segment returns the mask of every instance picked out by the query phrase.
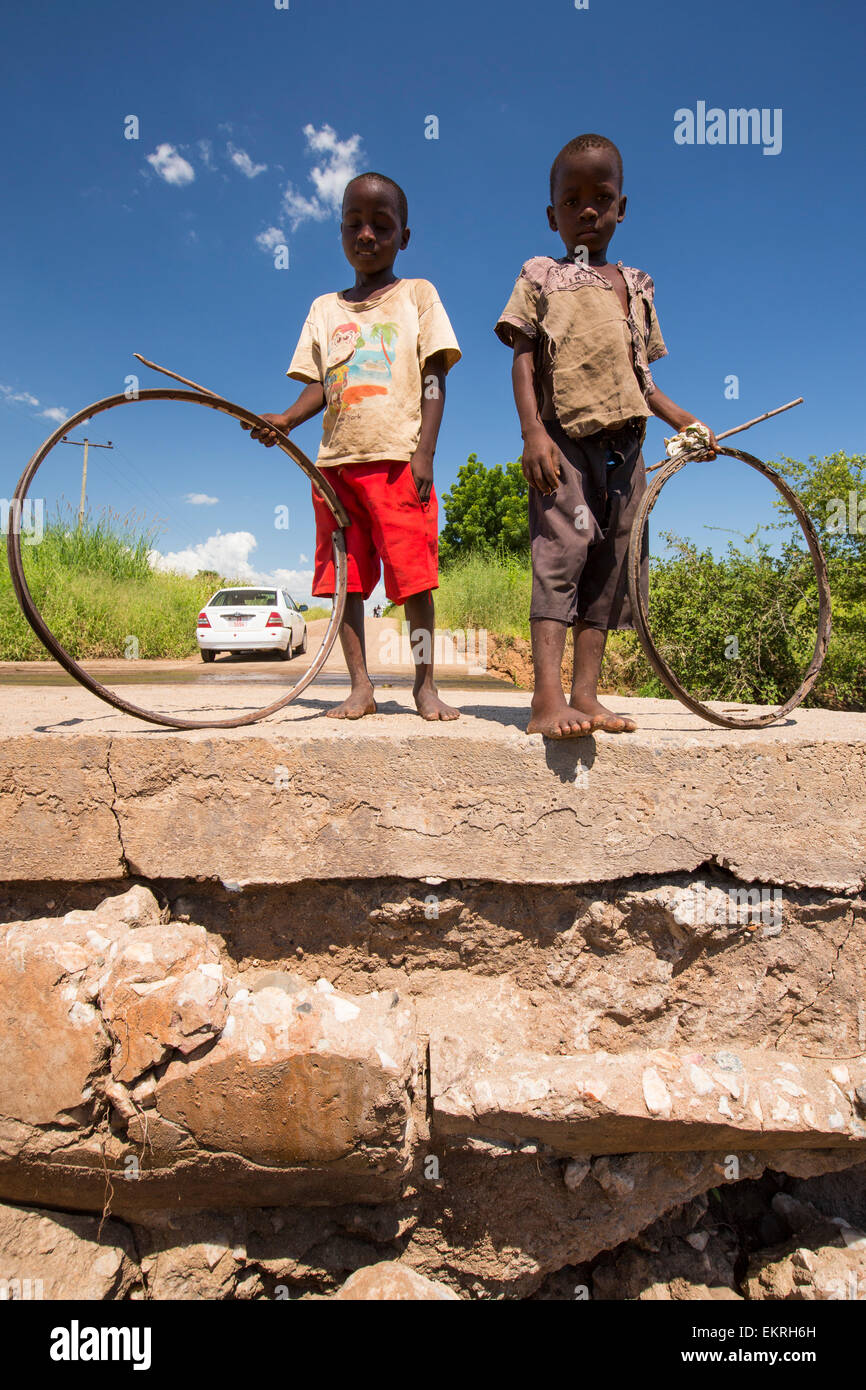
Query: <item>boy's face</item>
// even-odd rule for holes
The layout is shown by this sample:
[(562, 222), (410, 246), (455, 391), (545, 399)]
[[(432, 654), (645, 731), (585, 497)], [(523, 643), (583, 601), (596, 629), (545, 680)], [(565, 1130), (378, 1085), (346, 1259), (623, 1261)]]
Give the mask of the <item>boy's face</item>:
[(355, 271), (369, 277), (391, 267), (399, 251), (406, 247), (410, 236), (409, 227), (402, 228), (395, 191), (389, 185), (362, 179), (351, 184), (346, 191), (343, 202), (341, 232), (344, 254)]
[(550, 228), (560, 234), (570, 258), (579, 244), (586, 246), (590, 261), (602, 258), (618, 224), (624, 218), (627, 199), (622, 193), (616, 161), (609, 151), (602, 148), (592, 148), (569, 155), (558, 172), (554, 188), (554, 203), (546, 209)]

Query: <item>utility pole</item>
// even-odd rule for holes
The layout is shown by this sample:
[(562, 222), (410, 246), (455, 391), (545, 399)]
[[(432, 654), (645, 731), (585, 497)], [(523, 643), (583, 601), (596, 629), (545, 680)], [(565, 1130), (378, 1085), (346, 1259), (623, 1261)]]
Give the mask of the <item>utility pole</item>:
[(84, 449), (81, 494), (78, 518), (78, 529), (82, 529), (85, 509), (87, 472), (88, 462), (88, 447), (114, 448), (111, 440), (104, 444), (90, 443), (87, 437), (82, 441), (73, 441), (64, 436), (61, 442), (75, 445)]

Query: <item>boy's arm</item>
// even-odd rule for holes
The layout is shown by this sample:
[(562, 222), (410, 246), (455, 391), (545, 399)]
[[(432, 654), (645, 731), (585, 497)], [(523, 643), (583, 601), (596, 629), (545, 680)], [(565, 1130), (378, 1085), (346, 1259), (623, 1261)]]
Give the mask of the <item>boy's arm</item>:
[[(689, 424), (696, 422), (696, 417), (689, 412), (678, 406), (668, 397), (656, 387), (647, 399), (649, 407), (655, 415), (679, 432)], [(719, 445), (712, 430), (705, 426), (709, 430), (711, 447), (707, 452), (707, 458), (715, 458)]]
[[(294, 403), (281, 414), (262, 414), (261, 419), (274, 425), (284, 433), (288, 433), (294, 428), (316, 415), (323, 407), (325, 403), (324, 388), (320, 382), (313, 382), (306, 385)], [(267, 447), (273, 447), (277, 442), (277, 436), (272, 431), (256, 428), (250, 431), (252, 439), (257, 439)], [(247, 425), (242, 422), (242, 428), (249, 429)]]
[(429, 499), (433, 484), (433, 460), (444, 408), (447, 365), (445, 352), (437, 352), (428, 357), (422, 367), (421, 425), (419, 441), (410, 463), (412, 473), (420, 499), (425, 504)]
[(522, 471), (529, 484), (545, 495), (555, 492), (560, 476), (559, 451), (547, 431), (538, 413), (534, 367), (534, 345), (532, 340), (515, 329), (513, 333), (514, 349), (512, 372), (513, 391), (524, 443), (522, 458)]

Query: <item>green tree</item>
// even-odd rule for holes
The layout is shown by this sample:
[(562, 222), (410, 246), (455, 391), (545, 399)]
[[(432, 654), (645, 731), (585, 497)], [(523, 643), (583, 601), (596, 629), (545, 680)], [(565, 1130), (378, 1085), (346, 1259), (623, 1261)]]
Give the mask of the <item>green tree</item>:
[(473, 452), (459, 470), (456, 484), (442, 497), (446, 523), (440, 535), (440, 560), (446, 565), (470, 553), (501, 552), (512, 554), (527, 554), (529, 549), (528, 515), (527, 509), (528, 487), (518, 460), (487, 468)]
[[(866, 707), (866, 456), (838, 452), (819, 458), (812, 455), (807, 463), (786, 457), (775, 465), (804, 505), (816, 529), (827, 563), (833, 615), (833, 629), (829, 649), (817, 687), (821, 698), (809, 702), (861, 709)], [(816, 587), (804, 538), (786, 505), (780, 498), (776, 504), (783, 517), (782, 528), (788, 531), (782, 552), (790, 573), (803, 575), (803, 586), (816, 605)]]
[[(759, 528), (745, 539), (748, 550), (730, 543), (723, 558), (668, 533), (667, 538), (672, 554), (651, 560), (651, 622), (658, 647), (687, 687), (699, 697), (776, 703), (794, 691), (806, 670), (814, 647), (818, 608), (817, 585), (811, 558), (800, 526), (781, 496), (773, 500), (781, 518), (775, 527)], [(814, 525), (827, 562), (834, 630), (817, 685), (806, 704), (853, 709), (866, 707), (866, 458), (837, 453), (805, 463), (787, 458), (775, 465), (803, 504)], [(761, 530), (782, 531), (780, 547), (772, 549), (758, 534)], [(655, 677), (643, 693), (664, 693)], [(730, 638), (737, 636), (739, 657), (732, 659)]]
[[(818, 532), (822, 548), (828, 560), (848, 560), (850, 567), (850, 576), (862, 593), (866, 584), (866, 456), (851, 456), (838, 452), (821, 458), (811, 457), (808, 463), (786, 458), (775, 465), (803, 504)], [(799, 528), (782, 498), (778, 498), (774, 504), (786, 519), (781, 524), (792, 529), (794, 544), (803, 544)]]

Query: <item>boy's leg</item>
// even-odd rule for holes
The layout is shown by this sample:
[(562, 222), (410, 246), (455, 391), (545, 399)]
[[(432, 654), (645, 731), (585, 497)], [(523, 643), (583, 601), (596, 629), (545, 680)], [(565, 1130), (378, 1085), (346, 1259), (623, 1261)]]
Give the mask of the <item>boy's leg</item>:
[(382, 461), (375, 473), (371, 467), (367, 495), (371, 518), (372, 537), (383, 562), (385, 590), (389, 600), (405, 607), (415, 667), (413, 692), (419, 715), (430, 721), (455, 720), (460, 712), (440, 699), (433, 678), (434, 608), (432, 590), (438, 583), (438, 502), (433, 488), (426, 503), (421, 502), (408, 461)]
[(410, 641), (416, 668), (413, 693), (419, 714), (426, 720), (453, 720), (459, 717), (459, 711), (441, 700), (433, 679), (433, 651), (435, 612), (432, 592), (428, 590), (405, 598), (405, 611), (409, 626)]
[[(591, 719), (593, 728), (615, 733), (634, 732), (637, 726), (631, 718), (618, 715), (599, 702), (597, 692), (601, 666), (609, 629), (632, 627), (626, 570), (632, 521), (646, 484), (641, 448), (644, 430), (643, 421), (638, 421), (617, 431), (599, 437), (594, 445), (597, 463), (605, 469), (607, 500), (603, 538), (592, 547), (583, 572), (578, 610), (574, 625), (574, 667), (570, 704)], [(646, 531), (643, 541), (641, 584), (646, 597), (648, 573), (648, 554)]]
[(377, 712), (373, 686), (366, 667), (364, 601), (363, 594), (350, 592), (347, 596), (344, 616), (340, 631), (340, 639), (350, 678), (351, 688), (349, 696), (340, 704), (327, 712), (328, 717), (353, 719)]
[(567, 702), (562, 688), (561, 667), (565, 644), (567, 624), (555, 620), (539, 618), (530, 621), (534, 675), (535, 680), (528, 733), (539, 732), (549, 737), (557, 738), (579, 736), (590, 731), (590, 719)]
[[(329, 717), (354, 719), (376, 712), (374, 689), (366, 668), (364, 625), (364, 592), (371, 592), (378, 578), (379, 564), (369, 533), (369, 526), (364, 508), (359, 502), (353, 482), (353, 467), (329, 469), (331, 484), (350, 515), (351, 523), (346, 532), (347, 567), (350, 590), (347, 595), (340, 637), (351, 683), (351, 690), (348, 698), (327, 712)], [(333, 534), (337, 524), (330, 510), (312, 487), (312, 497), (316, 522), (315, 570), (312, 591), (314, 595), (333, 598), (335, 579), (332, 544)]]
[(577, 590), (589, 543), (598, 529), (587, 505), (582, 471), (580, 446), (569, 440), (558, 426), (548, 422), (547, 429), (561, 453), (561, 479), (554, 495), (544, 496), (531, 486), (529, 490), (529, 525), (532, 565), (532, 595), (530, 616), (534, 685), (528, 733), (539, 732), (551, 738), (576, 737), (588, 733), (591, 721), (569, 704), (562, 688), (561, 668), (567, 630), (573, 621), (577, 603)]
[(637, 726), (630, 718), (618, 715), (600, 703), (597, 697), (597, 690), (602, 660), (607, 638), (607, 630), (592, 627), (580, 620), (574, 623), (574, 669), (570, 705), (582, 716), (590, 722), (590, 728), (614, 733), (633, 732)]

